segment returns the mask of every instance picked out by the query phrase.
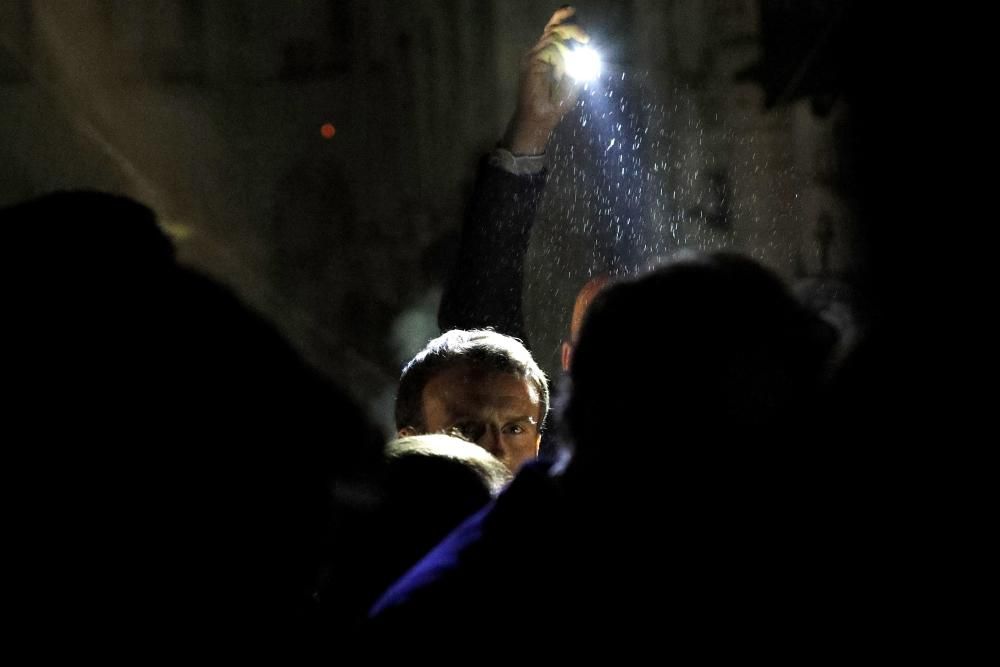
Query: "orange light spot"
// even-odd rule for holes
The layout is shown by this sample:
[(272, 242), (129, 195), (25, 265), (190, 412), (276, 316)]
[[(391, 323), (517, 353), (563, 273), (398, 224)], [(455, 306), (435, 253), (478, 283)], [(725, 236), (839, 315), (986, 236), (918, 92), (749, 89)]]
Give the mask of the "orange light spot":
[(330, 123), (324, 123), (320, 129), (321, 134), (324, 139), (332, 139), (336, 132), (336, 129), (334, 125)]

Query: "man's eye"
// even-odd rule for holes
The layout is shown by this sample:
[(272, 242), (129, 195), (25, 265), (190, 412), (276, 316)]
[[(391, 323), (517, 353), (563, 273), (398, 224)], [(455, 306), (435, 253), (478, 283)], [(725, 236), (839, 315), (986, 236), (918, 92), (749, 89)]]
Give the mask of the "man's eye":
[(477, 442), (486, 430), (482, 424), (474, 422), (463, 422), (453, 425), (448, 431), (472, 442)]
[(511, 424), (506, 427), (505, 430), (506, 433), (514, 435), (518, 435), (522, 434), (526, 432), (526, 428), (521, 424)]

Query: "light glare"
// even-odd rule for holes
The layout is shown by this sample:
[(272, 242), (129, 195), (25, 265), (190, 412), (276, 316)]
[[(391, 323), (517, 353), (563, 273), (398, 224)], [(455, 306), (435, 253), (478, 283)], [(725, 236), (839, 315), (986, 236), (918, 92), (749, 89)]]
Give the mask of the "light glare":
[(599, 54), (593, 49), (589, 47), (581, 47), (569, 52), (565, 58), (566, 72), (575, 79), (579, 81), (591, 81), (597, 78), (601, 72), (601, 60)]

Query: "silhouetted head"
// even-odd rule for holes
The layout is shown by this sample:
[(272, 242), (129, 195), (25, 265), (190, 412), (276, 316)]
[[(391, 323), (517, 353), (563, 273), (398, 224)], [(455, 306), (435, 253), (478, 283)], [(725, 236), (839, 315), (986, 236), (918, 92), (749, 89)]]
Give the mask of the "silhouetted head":
[(347, 560), (342, 560), (322, 592), (322, 597), (331, 599), (350, 626), (360, 622), (385, 589), (401, 576), (463, 521), (487, 505), (511, 478), (511, 473), (502, 462), (477, 445), (458, 438), (442, 434), (426, 434), (395, 439), (386, 446), (378, 486), (379, 494), (372, 513), (356, 525), (353, 533), (344, 537)]
[(94, 191), (59, 191), (1, 209), (0, 218), (4, 227), (3, 264), (6, 271), (15, 266), (22, 274), (22, 279), (35, 283), (46, 278), (57, 279), (63, 278), (86, 282), (111, 276), (120, 277), (125, 270), (145, 276), (155, 271), (170, 270), (174, 265), (174, 247), (158, 226), (153, 211), (144, 205), (127, 197)]
[(787, 431), (807, 410), (823, 375), (834, 338), (830, 328), (798, 303), (778, 277), (750, 259), (730, 254), (685, 255), (642, 277), (613, 284), (595, 298), (584, 321), (571, 370), (572, 387), (566, 413), (567, 423), (579, 456), (609, 456), (617, 446), (619, 455), (646, 455), (662, 448), (691, 448), (721, 437), (736, 437)]
[[(380, 456), (382, 439), (356, 404), (308, 367), (282, 336), (227, 288), (175, 262), (173, 248), (148, 208), (127, 198), (91, 192), (56, 193), (0, 211), (7, 343), (3, 349), (5, 379), (18, 390), (10, 413), (35, 444), (17, 449), (19, 480), (10, 490), (30, 511), (31, 521), (17, 537), (30, 604), (73, 621), (74, 628), (48, 627), (103, 638), (101, 627), (122, 627), (136, 643), (163, 643), (147, 636), (174, 627), (170, 641), (186, 647), (209, 635), (219, 646), (236, 636), (244, 646), (268, 641), (256, 628), (297, 633), (313, 601), (310, 595), (330, 541), (329, 532), (341, 508), (329, 490), (357, 464)], [(96, 595), (107, 602), (99, 613), (76, 608)]]

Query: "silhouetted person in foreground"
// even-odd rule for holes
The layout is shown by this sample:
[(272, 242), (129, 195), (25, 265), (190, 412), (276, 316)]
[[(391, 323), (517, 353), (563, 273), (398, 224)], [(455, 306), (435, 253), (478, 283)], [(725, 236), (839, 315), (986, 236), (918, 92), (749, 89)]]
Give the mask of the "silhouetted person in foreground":
[(833, 340), (829, 327), (800, 306), (775, 276), (747, 258), (721, 254), (681, 258), (639, 279), (610, 285), (592, 302), (573, 355), (565, 418), (571, 454), (555, 465), (527, 465), (495, 503), (466, 522), (393, 587), (374, 608), (368, 636), (372, 647), (405, 646), (409, 656), (432, 655), (444, 660), (482, 642), (483, 628), (508, 628), (503, 641), (489, 644), (490, 655), (581, 658), (612, 650), (617, 659), (680, 656), (799, 655), (836, 640), (850, 622), (841, 616), (846, 569), (834, 567), (839, 534), (831, 509), (838, 501), (820, 463), (829, 452), (810, 441), (808, 430)]
[(501, 461), (477, 445), (456, 437), (442, 434), (427, 434), (396, 439), (388, 444), (385, 451), (385, 462), (379, 476), (380, 498), (363, 531), (355, 535), (350, 546), (355, 560), (352, 567), (342, 568), (347, 576), (337, 585), (323, 592), (324, 596), (350, 597), (357, 612), (352, 624), (363, 622), (369, 609), (386, 589), (463, 521), (489, 503), (511, 479), (511, 473)]
[(351, 493), (378, 459), (381, 438), (354, 404), (305, 365), (280, 335), (221, 285), (176, 264), (172, 247), (148, 208), (126, 198), (94, 192), (60, 192), (0, 210), (5, 321), (3, 362), (8, 408), (8, 507), (7, 558), (15, 634), (42, 653), (127, 662), (199, 656), (227, 658), (255, 656), (304, 661), (336, 646), (337, 628), (326, 628), (319, 642), (314, 593), (319, 574), (337, 547), (338, 526), (358, 511)]

